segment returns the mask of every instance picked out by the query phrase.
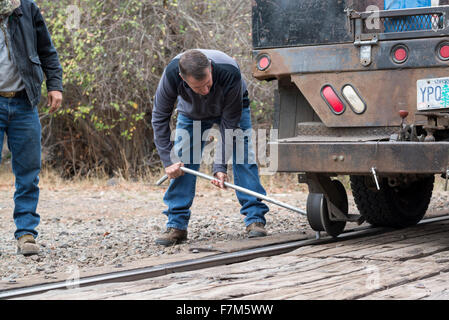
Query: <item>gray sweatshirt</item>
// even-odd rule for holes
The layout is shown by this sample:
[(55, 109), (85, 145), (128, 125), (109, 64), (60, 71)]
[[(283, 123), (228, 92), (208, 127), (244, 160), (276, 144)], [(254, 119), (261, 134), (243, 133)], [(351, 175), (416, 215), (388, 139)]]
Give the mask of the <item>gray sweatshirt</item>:
[(16, 92), (21, 90), (25, 88), (18, 70), (14, 62), (14, 57), (11, 46), (11, 41), (9, 36), (7, 22), (8, 18), (0, 17), (0, 24), (2, 24), (2, 28), (0, 28), (0, 92)]
[(213, 84), (207, 96), (198, 95), (180, 78), (178, 64), (181, 54), (177, 56), (168, 64), (161, 78), (156, 92), (152, 114), (152, 124), (154, 132), (154, 141), (164, 167), (174, 164), (169, 156), (174, 143), (170, 140), (171, 133), (169, 125), (170, 118), (176, 105), (178, 112), (193, 120), (200, 120), (221, 118), (219, 126), (222, 140), (220, 149), (222, 150), (221, 155), (216, 155), (213, 169), (214, 173), (227, 171), (225, 155), (226, 145), (233, 141), (226, 141), (225, 129), (238, 129), (241, 116), (242, 108), (250, 106), (246, 84), (242, 77), (238, 64), (230, 57), (221, 51), (199, 49), (211, 60)]

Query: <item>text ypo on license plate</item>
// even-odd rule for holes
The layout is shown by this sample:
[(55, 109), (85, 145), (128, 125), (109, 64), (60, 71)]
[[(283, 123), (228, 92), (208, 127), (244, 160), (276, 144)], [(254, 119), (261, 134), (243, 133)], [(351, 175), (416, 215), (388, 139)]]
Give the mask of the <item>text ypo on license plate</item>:
[(449, 76), (444, 78), (424, 79), (417, 81), (417, 110), (449, 109)]

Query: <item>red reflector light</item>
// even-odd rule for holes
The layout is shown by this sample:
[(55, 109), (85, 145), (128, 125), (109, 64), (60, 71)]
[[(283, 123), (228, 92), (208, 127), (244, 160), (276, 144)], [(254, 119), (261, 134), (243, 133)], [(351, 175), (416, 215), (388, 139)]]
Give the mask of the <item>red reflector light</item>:
[(271, 61), (269, 56), (264, 54), (264, 55), (259, 56), (257, 62), (257, 67), (260, 71), (264, 71), (265, 70), (270, 66), (271, 62)]
[(345, 105), (336, 93), (334, 89), (329, 85), (325, 85), (321, 90), (321, 95), (328, 105), (332, 111), (336, 114), (342, 114), (345, 110)]
[(400, 48), (396, 50), (394, 54), (395, 55), (395, 59), (399, 61), (402, 61), (406, 59), (407, 55), (407, 53), (405, 49), (401, 48)]
[(393, 48), (392, 53), (392, 58), (395, 63), (402, 63), (406, 61), (408, 57), (408, 51), (406, 47), (402, 45), (401, 45)]
[(438, 46), (437, 53), (440, 59), (443, 60), (449, 60), (449, 42), (443, 42)]
[(440, 48), (440, 53), (441, 57), (445, 58), (445, 59), (449, 58), (449, 46), (447, 45), (445, 45)]
[(262, 57), (259, 61), (259, 67), (262, 69), (266, 69), (269, 65), (269, 59), (266, 57)]

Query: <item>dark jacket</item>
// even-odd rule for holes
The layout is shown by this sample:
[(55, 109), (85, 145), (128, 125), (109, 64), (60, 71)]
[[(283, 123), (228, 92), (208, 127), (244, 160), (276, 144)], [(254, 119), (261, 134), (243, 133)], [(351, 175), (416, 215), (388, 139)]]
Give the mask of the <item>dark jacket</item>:
[(58, 55), (54, 47), (49, 33), (39, 9), (34, 1), (26, 0), (21, 0), (21, 6), (14, 11), (9, 18), (8, 24), (10, 37), (12, 44), (12, 50), (14, 54), (14, 61), (19, 71), (25, 86), (28, 98), (32, 106), (36, 106), (39, 102), (41, 97), (41, 90), (44, 74), (45, 73), (46, 79), (47, 91), (63, 91), (62, 84), (62, 68), (59, 61)]
[(226, 137), (225, 130), (230, 129), (234, 130), (239, 128), (239, 124), (243, 108), (249, 106), (247, 87), (236, 61), (221, 51), (199, 49), (211, 60), (213, 84), (207, 97), (195, 93), (179, 75), (179, 60), (181, 55), (176, 56), (168, 65), (164, 71), (156, 91), (152, 114), (152, 124), (154, 132), (154, 141), (164, 167), (172, 166), (171, 151), (174, 143), (170, 140), (170, 132), (169, 121), (176, 104), (177, 111), (192, 120), (216, 119), (220, 118), (221, 145), (217, 148), (222, 151), (221, 158), (217, 152), (212, 172), (226, 172), (227, 168), (225, 155)]

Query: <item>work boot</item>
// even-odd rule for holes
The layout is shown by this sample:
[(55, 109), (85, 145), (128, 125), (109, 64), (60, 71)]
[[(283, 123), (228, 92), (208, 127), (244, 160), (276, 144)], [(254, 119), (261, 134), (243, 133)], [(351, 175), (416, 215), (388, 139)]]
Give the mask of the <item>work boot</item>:
[(248, 237), (251, 238), (258, 237), (262, 237), (267, 236), (267, 233), (264, 227), (264, 224), (260, 222), (256, 222), (251, 224), (246, 227), (246, 232), (248, 233)]
[(182, 242), (186, 240), (187, 238), (187, 230), (183, 230), (172, 228), (167, 228), (167, 229), (164, 233), (164, 235), (156, 239), (154, 243), (165, 246), (171, 246)]
[(33, 236), (30, 234), (25, 234), (18, 239), (17, 248), (17, 253), (26, 256), (38, 254), (39, 250), (39, 246), (37, 245), (35, 240)]

